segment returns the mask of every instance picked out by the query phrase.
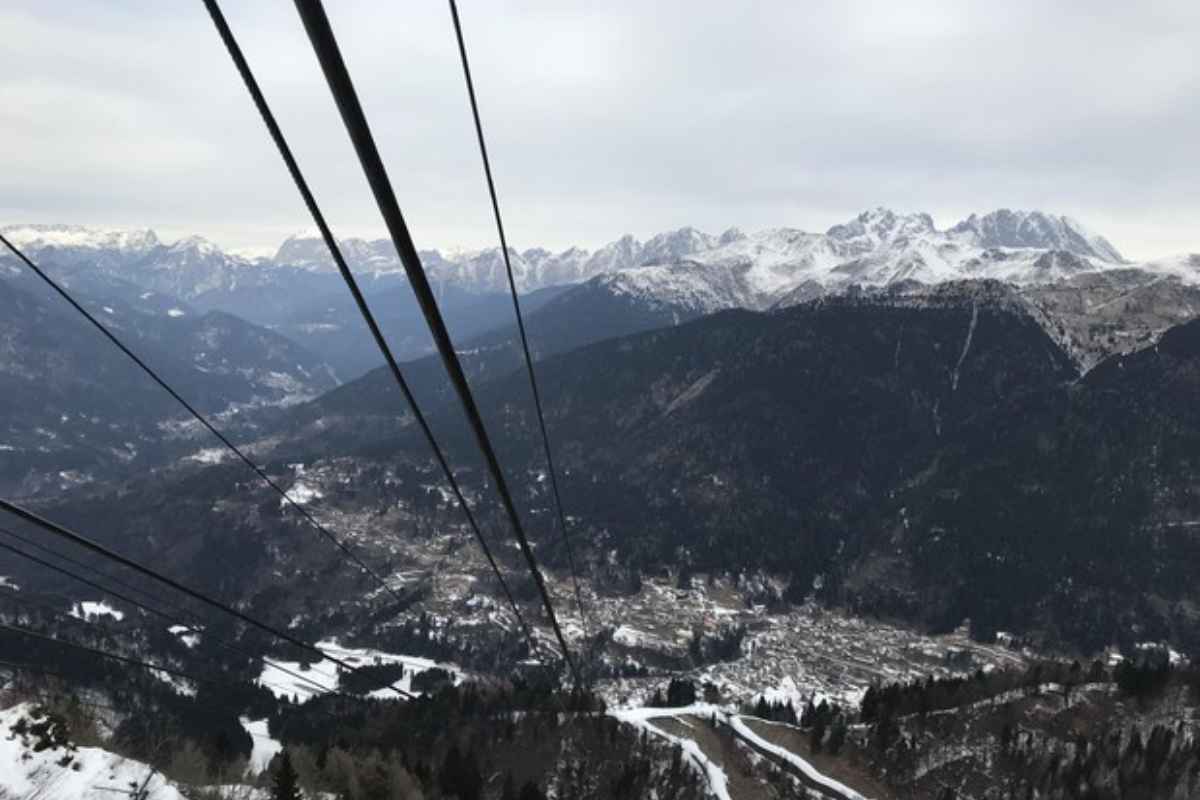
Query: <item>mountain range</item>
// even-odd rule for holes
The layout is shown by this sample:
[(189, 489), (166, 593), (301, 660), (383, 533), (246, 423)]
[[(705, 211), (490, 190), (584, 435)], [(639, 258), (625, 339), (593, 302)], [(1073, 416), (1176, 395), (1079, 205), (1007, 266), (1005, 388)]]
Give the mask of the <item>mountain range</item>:
[[(1139, 284), (1162, 278), (1184, 288), (1200, 283), (1200, 255), (1181, 255), (1136, 264), (1126, 261), (1111, 243), (1070, 218), (1043, 213), (1002, 210), (970, 216), (942, 231), (927, 214), (900, 214), (878, 207), (818, 234), (784, 227), (747, 234), (734, 228), (716, 236), (687, 227), (657, 235), (643, 242), (628, 234), (593, 251), (577, 247), (553, 253), (543, 248), (510, 251), (515, 280), (529, 312), (563, 295), (555, 310), (567, 322), (582, 315), (612, 335), (678, 322), (721, 309), (784, 307), (855, 289), (935, 284), (961, 279), (996, 279), (1024, 287), (1040, 287), (1118, 272)], [(137, 295), (151, 290), (201, 309), (226, 311), (285, 335), (334, 365), (342, 378), (352, 378), (381, 363), (373, 342), (359, 321), (321, 240), (304, 234), (286, 239), (271, 258), (247, 259), (196, 236), (165, 244), (151, 231), (109, 231), (68, 226), (23, 225), (3, 228), (6, 236), (57, 275), (85, 289), (102, 280), (107, 292), (120, 283)], [(503, 262), (498, 247), (474, 251), (423, 251), (421, 255), (456, 340), (466, 340), (512, 322)], [(375, 308), (398, 356), (410, 359), (431, 352), (431, 343), (392, 246), (387, 240), (345, 239), (342, 248)], [(15, 263), (0, 254), (0, 269), (16, 270)], [(592, 338), (577, 331), (567, 337), (573, 342)]]
[[(602, 340), (672, 326), (727, 308), (775, 311), (857, 295), (891, 303), (921, 304), (956, 282), (999, 281), (1010, 306), (1022, 308), (1084, 373), (1107, 357), (1150, 347), (1168, 328), (1200, 315), (1200, 255), (1129, 264), (1109, 241), (1067, 218), (1036, 212), (997, 211), (938, 230), (929, 216), (876, 209), (818, 235), (785, 228), (747, 234), (732, 229), (717, 237), (685, 227), (641, 242), (627, 235), (592, 253), (575, 247), (557, 254), (537, 249), (513, 253), (532, 350), (538, 359), (566, 353)], [(328, 399), (342, 414), (361, 414), (388, 393), (389, 375), (372, 371), (382, 360), (318, 240), (293, 236), (272, 259), (247, 260), (195, 236), (167, 245), (151, 231), (106, 231), (68, 226), (9, 226), (4, 234), (68, 286), (90, 309), (134, 345), (156, 351), (155, 364), (171, 372), (206, 413), (226, 413), (225, 425), (254, 437), (259, 417), (275, 406), (318, 396), (344, 381), (354, 381)], [(12, 420), (2, 444), (30, 458), (8, 458), (4, 478), (27, 491), (52, 490), (68, 481), (59, 474), (126, 473), (196, 449), (187, 435), (161, 447), (160, 426), (178, 426), (165, 399), (112, 388), (126, 383), (157, 391), (119, 364), (120, 356), (90, 334), (15, 259), (0, 253), (0, 285), (11, 288), (0, 351), (0, 371), (11, 384)], [(468, 370), (477, 383), (503, 377), (520, 365), (510, 297), (493, 289), (504, 286), (498, 249), (469, 253), (422, 255), (439, 288), (440, 303)], [(446, 385), (421, 315), (388, 243), (348, 239), (344, 244), (393, 349), (403, 361), (418, 398), (436, 405), (446, 400)], [(37, 376), (52, 375), (59, 402), (37, 402)], [(51, 441), (35, 431), (51, 431), (64, 420), (97, 420)]]
[[(878, 207), (818, 234), (791, 228), (770, 229), (747, 235), (734, 227), (716, 236), (687, 227), (659, 234), (643, 242), (628, 234), (592, 251), (577, 246), (555, 253), (543, 248), (509, 249), (519, 292), (585, 281), (599, 275), (644, 267), (696, 262), (742, 273), (753, 292), (776, 296), (809, 280), (829, 286), (855, 282), (873, 286), (908, 279), (932, 282), (954, 278), (989, 277), (1028, 283), (1083, 271), (1100, 270), (1127, 263), (1113, 244), (1068, 217), (1003, 209), (980, 216), (975, 214), (942, 231), (928, 214), (900, 214)], [(280, 280), (279, 268), (319, 273), (334, 270), (323, 240), (305, 233), (286, 239), (271, 258), (250, 259), (224, 251), (199, 236), (167, 244), (150, 231), (111, 231), (59, 225), (26, 225), (4, 227), (5, 235), (30, 253), (60, 265), (83, 261), (102, 269), (121, 268), (124, 278), (192, 302), (214, 293)], [(498, 247), (471, 251), (421, 251), (424, 265), (433, 282), (479, 293), (506, 291), (507, 283)], [(347, 238), (340, 242), (349, 264), (374, 281), (403, 272), (390, 241)], [(1149, 264), (1149, 268), (1194, 277), (1195, 270), (1170, 259)], [(1057, 255), (1038, 261), (1048, 251)]]
[[(1199, 320), (1172, 326), (1158, 342), (1127, 355), (1111, 355), (1084, 374), (1014, 287), (995, 281), (959, 281), (920, 293), (879, 291), (842, 295), (771, 312), (727, 310), (682, 324), (596, 342), (544, 358), (537, 367), (565, 505), (590, 578), (602, 588), (610, 575), (684, 568), (705, 572), (769, 571), (788, 582), (787, 598), (817, 597), (833, 604), (946, 631), (969, 619), (974, 635), (986, 641), (1002, 629), (1089, 654), (1115, 641), (1168, 640), (1185, 653), (1200, 647), (1194, 583), (1197, 453), (1200, 425), (1194, 401), (1200, 367)], [(253, 453), (281, 481), (293, 481), (322, 515), (354, 530), (358, 543), (386, 549), (398, 530), (456, 530), (462, 521), (436, 490), (440, 481), (424, 440), (409, 420), (396, 387), (380, 370), (276, 416), (251, 433)], [(305, 562), (323, 552), (268, 492), (248, 482), (239, 467), (192, 458), (115, 486), (99, 483), (50, 498), (49, 514), (155, 558), (165, 546), (196, 554), (219, 539), (244, 550), (256, 572), (238, 577), (245, 592), (284, 592), (263, 568), (283, 540)], [(487, 351), (473, 355), (475, 393), (542, 560), (552, 571), (566, 569), (544, 482), (544, 464), (523, 373), (491, 362)], [(487, 529), (504, 530), (468, 427), (436, 386), (434, 359), (405, 365), (458, 476)], [(194, 558), (178, 566), (198, 581), (229, 581), (229, 570)], [(162, 497), (180, 498), (194, 514), (163, 507)], [(171, 545), (156, 533), (169, 524)]]
[[(1196, 390), (1200, 258), (1129, 264), (1107, 240), (1062, 217), (994, 211), (939, 231), (929, 217), (875, 210), (821, 234), (777, 230), (715, 237), (687, 229), (640, 243), (628, 236), (603, 249), (604, 271), (590, 277), (540, 255), (523, 302), (567, 511), (597, 591), (622, 591), (630, 575), (667, 569), (773, 573), (793, 599), (811, 598), (948, 631), (967, 620), (981, 639), (1007, 629), (1089, 653), (1128, 634), (1200, 649), (1199, 599), (1186, 573), (1194, 562)], [(297, 238), (280, 249), (288, 263), (244, 261), (194, 239), (165, 246), (152, 235), (30, 228), (9, 232), (275, 477), (383, 558), (398, 531), (456, 531), (461, 522), (440, 492), (436, 467), (387, 369), (343, 372), (355, 318), (335, 275)], [(300, 545), (295, 520), (115, 352), (9, 257), (0, 260), (0, 377), (3, 381), (0, 489), (37, 502), (47, 513), (148, 558), (169, 558), (181, 575), (266, 608), (287, 594), (285, 574), (312, 577), (326, 558), (316, 545)], [(552, 527), (541, 453), (507, 295), (476, 290), (496, 274), (494, 253), (441, 257), (439, 292), (462, 359), (543, 563), (561, 570), (565, 558)], [(447, 387), (440, 361), (415, 337), (424, 321), (405, 300), (406, 283), (377, 242), (347, 248), (405, 361), (404, 372), (486, 529), (502, 529), (475, 446)], [(341, 602), (363, 588), (348, 581), (322, 584), (327, 600)], [(201, 557), (212, 548), (239, 551), (238, 567)], [(566, 274), (575, 284), (539, 286)]]
[[(942, 231), (927, 213), (900, 214), (878, 207), (819, 234), (782, 227), (748, 234), (734, 228), (715, 236), (687, 227), (659, 234), (643, 242), (628, 234), (592, 251), (577, 246), (555, 253), (543, 248), (509, 249), (519, 292), (586, 281), (602, 274), (679, 264), (712, 265), (741, 276), (759, 304), (811, 281), (827, 286), (887, 284), (902, 280), (936, 281), (978, 277), (1032, 283), (1078, 273), (1131, 265), (1109, 241), (1068, 217), (1003, 209), (983, 215), (974, 214)], [(249, 259), (226, 251), (197, 235), (167, 244), (152, 231), (111, 231), (59, 225), (24, 225), (2, 228), (6, 236), (32, 254), (61, 266), (83, 262), (100, 269), (121, 269), (123, 278), (191, 302), (211, 294), (275, 282), (284, 274), (333, 272), (333, 265), (322, 240), (306, 233), (286, 239), (271, 258)], [(478, 293), (506, 291), (507, 283), (498, 247), (471, 251), (421, 251), (424, 265), (434, 283)], [(389, 240), (344, 239), (340, 242), (348, 261), (358, 272), (376, 282), (403, 271)], [(1181, 257), (1146, 262), (1142, 268), (1199, 281), (1195, 263)], [(647, 280), (646, 274), (628, 273), (628, 281)]]

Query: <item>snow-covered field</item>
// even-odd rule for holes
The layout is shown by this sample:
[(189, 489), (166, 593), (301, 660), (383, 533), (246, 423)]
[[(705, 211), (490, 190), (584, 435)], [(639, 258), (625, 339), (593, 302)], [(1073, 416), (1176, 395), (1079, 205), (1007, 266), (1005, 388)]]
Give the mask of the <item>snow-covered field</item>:
[(76, 749), (50, 748), (34, 752), (32, 737), (17, 735), (10, 730), (22, 717), (30, 717), (34, 711), (31, 704), (24, 703), (0, 711), (0, 797), (27, 798), (57, 798), (75, 800), (113, 800), (113, 789), (127, 790), (131, 784), (140, 786), (148, 780), (147, 788), (153, 800), (186, 800), (184, 796), (161, 776), (153, 773), (148, 765), (122, 757), (96, 747), (80, 747)]
[[(33, 703), (22, 703), (0, 710), (0, 798), (52, 800), (107, 800), (127, 794), (132, 786), (145, 787), (148, 800), (188, 800), (196, 795), (184, 792), (146, 764), (97, 747), (56, 747), (35, 751), (36, 737), (11, 730), (23, 718), (30, 722), (38, 720)], [(265, 720), (256, 722), (243, 719), (243, 724), (254, 739), (254, 749), (251, 761), (254, 772), (263, 769), (281, 746), (267, 734)], [(236, 797), (242, 800), (266, 800), (268, 792), (248, 785), (233, 784), (220, 787), (201, 787), (205, 791), (219, 789), (219, 797)]]
[[(276, 662), (264, 665), (259, 682), (280, 697), (295, 697), (302, 702), (323, 692), (312, 684), (289, 675), (278, 667), (296, 672), (328, 689), (338, 689), (340, 666), (326, 659), (305, 669), (302, 664), (294, 662)], [(464, 672), (454, 665), (419, 657), (397, 654), (366, 648), (352, 648), (339, 645), (336, 640), (326, 640), (316, 644), (321, 650), (354, 666), (377, 664), (403, 664), (405, 668), (404, 677), (395, 684), (406, 692), (412, 692), (411, 683), (414, 675), (436, 668), (444, 669), (453, 676), (456, 683), (463, 679)], [(372, 691), (369, 696), (381, 699), (396, 699), (399, 695), (389, 687)]]
[(85, 619), (103, 616), (109, 616), (120, 622), (124, 617), (124, 613), (112, 607), (101, 601), (84, 601), (75, 604), (70, 613), (73, 616), (80, 619)]

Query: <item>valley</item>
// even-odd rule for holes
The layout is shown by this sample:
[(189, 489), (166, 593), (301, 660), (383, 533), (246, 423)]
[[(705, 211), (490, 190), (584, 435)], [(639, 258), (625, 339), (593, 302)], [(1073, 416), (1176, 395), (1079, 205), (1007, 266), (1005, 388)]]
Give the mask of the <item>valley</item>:
[[(166, 626), (118, 600), (4, 553), (0, 585), (4, 620), (79, 636), (85, 608), (112, 630), (88, 640), (183, 667), (198, 659), (241, 687), (217, 700), (199, 680), (86, 672), (52, 647), (30, 651), (105, 702), (139, 695), (143, 713), (114, 719), (100, 745), (149, 760), (141, 716), (163, 713), (192, 731), (210, 763), (270, 762), (253, 748), (256, 735), (297, 752), (306, 781), (338, 791), (318, 717), (333, 715), (346, 747), (395, 747), (406, 759), (389, 778), (428, 788), (490, 757), (489, 798), (504, 777), (562, 790), (587, 783), (587, 770), (670, 797), (943, 797), (992, 798), (983, 775), (1003, 775), (1010, 792), (1022, 790), (1021, 766), (1102, 751), (1115, 729), (1182, 724), (1163, 754), (1181, 787), (1194, 740), (1191, 658), (1200, 646), (1194, 529), (1200, 426), (1193, 401), (1200, 372), (1200, 279), (1186, 258), (1135, 264), (1074, 221), (1035, 212), (994, 212), (939, 230), (929, 217), (875, 209), (819, 235), (789, 230), (709, 235), (688, 229), (585, 251), (524, 251), (516, 265), (572, 546), (568, 557), (554, 507), (496, 252), (427, 255), (468, 376), (589, 692), (569, 694), (556, 639), (396, 265), (381, 242), (348, 242), (409, 379), (534, 637), (532, 650), (396, 387), (348, 328), (357, 323), (312, 239), (289, 239), (273, 259), (247, 260), (202, 241), (46, 227), (8, 228), (111, 329), (149, 360), (308, 513), (385, 579), (386, 591), (342, 557), (319, 532), (10, 259), (0, 259), (1, 483), (4, 495), (344, 658), (351, 671), (206, 614), (198, 628)], [(1167, 652), (1166, 687), (1134, 698), (1120, 664), (1143, 665)], [(543, 768), (504, 741), (560, 750)], [(1056, 706), (1076, 660), (1089, 679)], [(13, 672), (11, 699), (31, 703), (28, 682)], [(640, 753), (636, 775), (613, 767), (628, 752)], [(227, 637), (252, 655), (232, 657), (213, 645)], [(1017, 749), (997, 737), (1005, 723), (1021, 731)], [(559, 725), (538, 720), (555, 704), (569, 710)], [(897, 714), (881, 716), (872, 704), (885, 691)], [(447, 717), (461, 720), (461, 738), (439, 733)], [(422, 699), (395, 703), (391, 682)], [(123, 775), (104, 755), (84, 759)], [(51, 683), (62, 702), (76, 689)]]

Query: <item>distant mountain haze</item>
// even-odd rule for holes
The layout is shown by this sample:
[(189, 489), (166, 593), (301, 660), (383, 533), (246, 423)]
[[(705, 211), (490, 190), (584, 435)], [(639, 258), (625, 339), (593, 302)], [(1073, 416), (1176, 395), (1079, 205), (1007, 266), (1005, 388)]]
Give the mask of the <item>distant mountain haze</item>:
[[(749, 266), (754, 289), (775, 294), (812, 278), (824, 283), (887, 283), (906, 278), (933, 280), (955, 277), (997, 277), (1024, 283), (1055, 275), (1052, 264), (1032, 265), (1032, 251), (1068, 253), (1083, 260), (1061, 271), (1100, 270), (1127, 263), (1113, 244), (1075, 220), (1038, 211), (1001, 210), (971, 216), (941, 231), (928, 214), (903, 214), (877, 207), (819, 234), (788, 227), (747, 234), (735, 228), (716, 236), (688, 227), (662, 233), (643, 242), (627, 234), (593, 251), (578, 246), (555, 253), (540, 247), (509, 251), (518, 290), (525, 292), (549, 286), (578, 283), (606, 273), (647, 266), (662, 266), (691, 261), (728, 267)], [(280, 268), (320, 273), (334, 269), (323, 241), (314, 235), (295, 235), (282, 243), (273, 257), (250, 259), (229, 253), (199, 236), (165, 244), (151, 231), (114, 231), (59, 225), (12, 225), (2, 229), (19, 247), (61, 266), (85, 261), (106, 269), (122, 267), (127, 278), (185, 299), (197, 300), (212, 292), (234, 292), (240, 284), (260, 285), (281, 279)], [(499, 248), (465, 251), (422, 250), (423, 265), (435, 285), (452, 286), (471, 292), (506, 291), (507, 281)], [(389, 240), (347, 239), (339, 242), (350, 265), (372, 282), (403, 270)], [(1163, 270), (1183, 268), (1172, 259), (1151, 261)]]

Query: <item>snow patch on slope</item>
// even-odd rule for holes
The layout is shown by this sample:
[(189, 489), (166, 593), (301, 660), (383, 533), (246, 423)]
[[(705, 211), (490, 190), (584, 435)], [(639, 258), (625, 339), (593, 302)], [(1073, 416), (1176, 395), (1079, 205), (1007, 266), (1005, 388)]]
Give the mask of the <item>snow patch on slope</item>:
[(252, 737), (253, 742), (250, 763), (251, 770), (256, 773), (261, 773), (267, 769), (274, 756), (282, 751), (283, 746), (280, 741), (271, 737), (269, 732), (267, 719), (251, 720), (246, 717), (241, 717), (239, 721), (248, 734)]
[[(320, 489), (302, 480), (298, 479), (287, 492), (288, 497), (297, 505), (302, 506), (323, 498), (324, 496)], [(281, 509), (288, 507), (290, 504), (287, 499), (281, 497), (279, 505)]]
[[(298, 673), (328, 689), (338, 689), (340, 667), (327, 659), (306, 667), (300, 663), (275, 661), (273, 665), (265, 663), (258, 682), (280, 697), (296, 697), (302, 702), (323, 692), (314, 685), (288, 674), (278, 667)], [(412, 678), (419, 673), (438, 668), (450, 673), (456, 685), (464, 679), (465, 673), (455, 665), (420, 657), (397, 654), (366, 648), (343, 647), (335, 639), (317, 642), (319, 649), (354, 666), (377, 664), (404, 664), (405, 676), (395, 684), (406, 692), (414, 693), (411, 687)], [(392, 689), (386, 687), (371, 692), (369, 696), (381, 699), (396, 699), (400, 696)]]
[[(151, 767), (92, 746), (68, 750), (60, 747), (34, 751), (32, 737), (23, 737), (10, 730), (21, 718), (35, 718), (34, 705), (25, 703), (0, 711), (0, 797), (39, 797), (78, 800), (113, 800), (112, 788), (126, 789), (132, 784), (140, 786), (149, 776), (148, 796), (160, 800), (186, 800), (185, 796), (158, 774), (151, 775)], [(69, 757), (69, 764), (58, 763)]]
[(79, 619), (85, 620), (91, 617), (110, 616), (119, 621), (123, 620), (124, 613), (108, 605), (102, 601), (84, 601), (73, 605), (70, 615)]

